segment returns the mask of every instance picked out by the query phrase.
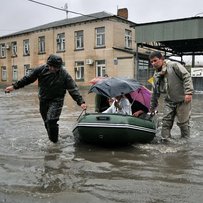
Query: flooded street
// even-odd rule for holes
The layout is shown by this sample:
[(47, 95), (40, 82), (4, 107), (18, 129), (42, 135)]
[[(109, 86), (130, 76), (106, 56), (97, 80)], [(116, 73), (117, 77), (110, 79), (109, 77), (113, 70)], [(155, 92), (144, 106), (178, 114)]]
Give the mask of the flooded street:
[[(194, 94), (191, 124), (191, 137), (188, 141), (177, 139), (168, 144), (141, 144), (120, 148), (104, 148), (96, 146), (86, 145), (74, 145), (74, 139), (71, 130), (81, 112), (81, 110), (67, 93), (67, 95), (59, 124), (60, 128), (60, 142), (55, 145), (49, 142), (39, 111), (37, 89), (29, 87), (7, 94), (4, 93), (3, 89), (0, 89), (0, 196), (0, 202), (19, 203), (27, 203), (31, 202), (42, 203), (124, 203), (170, 203), (174, 202), (183, 203), (202, 203), (203, 197), (203, 114), (202, 106), (203, 94)], [(94, 94), (87, 94), (87, 91), (82, 91), (88, 107), (88, 113), (94, 110)], [(180, 134), (178, 127), (174, 126), (172, 133), (176, 139)]]

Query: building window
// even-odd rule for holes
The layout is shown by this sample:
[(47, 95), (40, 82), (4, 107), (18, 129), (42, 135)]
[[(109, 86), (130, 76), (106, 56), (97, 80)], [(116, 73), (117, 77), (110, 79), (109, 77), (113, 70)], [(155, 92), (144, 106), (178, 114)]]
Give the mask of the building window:
[(16, 65), (12, 66), (12, 72), (13, 78), (12, 79), (13, 81), (17, 81), (18, 79), (18, 70)]
[(101, 47), (105, 46), (105, 28), (103, 27), (99, 27), (101, 28), (96, 28), (96, 47)]
[(0, 44), (0, 57), (2, 58), (6, 57), (6, 48), (5, 43), (1, 43), (3, 44)]
[(57, 42), (57, 51), (61, 52), (59, 51), (65, 51), (65, 33), (61, 33), (57, 35), (56, 44)]
[(14, 41), (12, 43), (11, 41), (11, 46), (12, 56), (17, 56), (17, 43), (18, 42)]
[(125, 30), (125, 46), (126, 48), (130, 48), (131, 50), (132, 46), (132, 31), (128, 30)]
[(27, 39), (28, 40), (24, 40), (23, 43), (23, 55), (26, 56), (30, 54), (29, 40)]
[(146, 60), (139, 59), (139, 67), (138, 65), (139, 70), (147, 70), (149, 67), (149, 62), (150, 61)]
[(2, 66), (1, 69), (1, 79), (2, 81), (6, 81), (7, 79), (7, 71), (5, 66)]
[(32, 70), (30, 67), (30, 64), (25, 64), (24, 67), (24, 75), (28, 75)]
[(45, 53), (45, 36), (42, 36), (38, 38), (38, 53), (41, 53), (39, 54), (44, 53)]
[(105, 61), (106, 60), (100, 60), (96, 61), (96, 77), (103, 76), (104, 76), (106, 72)]
[(76, 50), (81, 49), (85, 48), (84, 47), (84, 36), (83, 31), (76, 31), (75, 34), (75, 48)]
[(84, 78), (84, 62), (82, 61), (77, 61), (79, 62), (75, 62), (75, 75), (77, 80), (83, 80)]

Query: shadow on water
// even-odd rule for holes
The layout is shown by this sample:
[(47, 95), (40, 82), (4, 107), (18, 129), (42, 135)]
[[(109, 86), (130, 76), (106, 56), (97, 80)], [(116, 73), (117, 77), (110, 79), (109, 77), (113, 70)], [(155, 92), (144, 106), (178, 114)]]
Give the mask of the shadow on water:
[[(168, 144), (140, 144), (124, 147), (108, 148), (83, 144), (75, 144), (71, 130), (81, 112), (80, 108), (67, 96), (59, 124), (60, 124), (60, 142), (55, 145), (50, 143), (48, 139), (39, 113), (36, 89), (26, 88), (7, 95), (0, 91), (0, 136), (1, 140), (0, 145), (0, 202), (37, 202), (41, 203), (48, 202), (72, 202), (76, 203), (85, 202), (127, 202), (131, 203), (138, 202), (194, 202), (198, 203), (202, 202), (203, 166), (203, 114), (201, 102), (203, 98), (203, 94), (194, 95), (193, 106), (193, 112), (191, 122), (191, 137), (188, 141), (179, 139), (179, 129), (175, 125), (173, 131), (174, 139)], [(94, 95), (87, 95), (86, 91), (82, 91), (89, 107), (88, 111), (94, 111)]]

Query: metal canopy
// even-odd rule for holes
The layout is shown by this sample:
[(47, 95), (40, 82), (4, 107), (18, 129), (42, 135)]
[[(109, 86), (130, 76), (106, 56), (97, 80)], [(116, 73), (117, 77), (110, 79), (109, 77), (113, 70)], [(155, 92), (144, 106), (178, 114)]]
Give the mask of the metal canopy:
[(203, 55), (203, 17), (194, 17), (192, 18), (187, 18), (167, 21), (163, 21), (141, 24), (136, 24), (135, 30), (136, 34), (136, 41), (139, 46), (152, 48), (172, 53), (173, 55), (177, 55), (181, 56), (186, 55)]

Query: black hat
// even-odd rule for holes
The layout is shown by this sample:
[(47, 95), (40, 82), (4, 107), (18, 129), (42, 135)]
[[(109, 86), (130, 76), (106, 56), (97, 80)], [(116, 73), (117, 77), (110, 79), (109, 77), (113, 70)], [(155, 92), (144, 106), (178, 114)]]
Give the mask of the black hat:
[(61, 68), (61, 67), (63, 63), (62, 58), (59, 56), (51, 54), (48, 58), (47, 60), (47, 64), (51, 66), (58, 67), (56, 68)]

